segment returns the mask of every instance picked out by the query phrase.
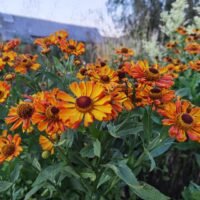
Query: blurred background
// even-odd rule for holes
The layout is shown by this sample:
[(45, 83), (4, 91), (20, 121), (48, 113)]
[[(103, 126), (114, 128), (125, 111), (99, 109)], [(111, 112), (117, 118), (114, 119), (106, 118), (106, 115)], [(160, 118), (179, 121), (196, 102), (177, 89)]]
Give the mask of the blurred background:
[[(124, 46), (134, 48), (138, 54), (142, 53), (149, 46), (155, 46), (155, 44), (148, 44), (148, 41), (161, 43), (165, 38), (160, 28), (167, 19), (161, 19), (162, 14), (166, 15), (172, 8), (175, 0), (94, 0), (75, 0), (71, 1), (67, 0), (62, 0), (58, 1), (54, 0), (0, 0), (0, 39), (5, 41), (14, 37), (18, 37), (22, 38), (24, 42), (31, 42), (34, 38), (46, 36), (58, 30), (63, 29), (68, 30), (70, 37), (89, 44), (92, 53), (91, 60), (95, 59), (96, 55), (104, 57), (109, 57), (115, 47)], [(199, 16), (199, 10), (197, 8), (200, 2), (200, 0), (177, 0), (176, 9), (181, 13), (184, 8), (184, 22), (189, 23), (193, 20), (195, 16)], [(180, 13), (176, 13), (176, 18), (179, 18), (179, 23), (175, 22), (176, 26), (178, 26), (182, 23)]]

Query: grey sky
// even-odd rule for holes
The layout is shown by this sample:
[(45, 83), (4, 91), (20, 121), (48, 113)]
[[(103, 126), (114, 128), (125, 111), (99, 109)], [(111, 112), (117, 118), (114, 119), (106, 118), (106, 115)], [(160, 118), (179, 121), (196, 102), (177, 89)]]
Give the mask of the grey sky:
[(99, 28), (100, 32), (105, 35), (109, 35), (116, 36), (119, 34), (115, 29), (112, 21), (110, 16), (108, 15), (106, 7), (106, 0), (0, 0), (0, 12), (9, 13), (25, 16), (28, 16), (37, 18), (46, 19), (59, 22), (68, 23), (86, 26), (90, 26)]

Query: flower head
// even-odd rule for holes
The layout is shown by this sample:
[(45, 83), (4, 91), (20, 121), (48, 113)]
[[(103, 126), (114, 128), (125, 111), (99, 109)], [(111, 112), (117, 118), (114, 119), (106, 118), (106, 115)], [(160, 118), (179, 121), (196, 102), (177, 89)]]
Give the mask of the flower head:
[(163, 107), (163, 108), (158, 110), (158, 112), (166, 119), (162, 119), (163, 125), (172, 126), (169, 130), (169, 132), (170, 136), (175, 138), (179, 141), (182, 142), (186, 140), (188, 135), (188, 138), (194, 141), (200, 142), (200, 108), (198, 107), (192, 107), (191, 103), (187, 101), (181, 101), (178, 97), (178, 100), (174, 103), (175, 102), (170, 102)]
[(200, 60), (194, 60), (189, 62), (189, 67), (194, 70), (200, 72)]
[(138, 61), (136, 64), (132, 63), (127, 66), (124, 67), (124, 71), (134, 78), (140, 83), (144, 83), (148, 85), (160, 87), (164, 88), (168, 88), (172, 86), (174, 82), (173, 83), (173, 79), (171, 75), (164, 73), (163, 72), (161, 67), (160, 69), (158, 65), (150, 67), (147, 61)]
[(108, 90), (115, 88), (119, 83), (119, 80), (117, 72), (109, 67), (105, 66), (105, 67), (98, 68), (98, 70), (95, 70), (90, 72), (90, 79), (96, 82), (98, 82), (104, 87)]
[(29, 128), (31, 128), (31, 119), (34, 112), (34, 107), (32, 102), (21, 101), (16, 107), (11, 107), (9, 111), (8, 115), (5, 119), (6, 123), (9, 124), (13, 124), (10, 130), (14, 130), (18, 128), (21, 124), (22, 126), (22, 130), (24, 131), (28, 131)]
[(76, 40), (69, 39), (71, 40), (62, 40), (59, 45), (60, 45), (60, 49), (65, 53), (68, 55), (73, 55), (77, 56), (82, 55), (85, 51), (85, 47), (84, 43), (75, 41)]
[(21, 137), (17, 134), (16, 134), (13, 136), (9, 134), (7, 136), (7, 132), (3, 132), (5, 133), (1, 136), (0, 137), (0, 163), (3, 163), (5, 161), (9, 161), (13, 159), (15, 157), (19, 156), (23, 149), (20, 145), (21, 143)]
[(8, 97), (10, 93), (10, 88), (11, 86), (5, 81), (0, 81), (0, 104), (4, 102), (5, 102)]
[(16, 72), (18, 72), (22, 74), (26, 74), (29, 70), (33, 70), (35, 71), (39, 69), (40, 68), (40, 64), (36, 62), (38, 61), (37, 60), (38, 56), (36, 55), (32, 56), (34, 55), (26, 54), (20, 54), (22, 55), (18, 55), (15, 60), (14, 66), (13, 66)]
[(102, 84), (91, 82), (92, 81), (89, 81), (85, 82), (79, 82), (81, 83), (74, 82), (69, 86), (72, 92), (75, 96), (76, 97), (73, 97), (64, 92), (59, 92), (61, 93), (57, 96), (63, 101), (62, 105), (63, 109), (60, 113), (60, 117), (66, 120), (69, 120), (72, 127), (74, 128), (78, 127), (81, 123), (82, 121), (84, 122), (84, 126), (89, 126), (95, 119), (101, 121), (105, 119), (109, 113), (110, 114), (112, 111), (112, 106), (110, 105), (111, 97), (105, 93), (104, 87), (100, 85)]
[(33, 124), (36, 124), (39, 130), (40, 131), (44, 131), (48, 134), (53, 134), (57, 133), (60, 134), (64, 132), (66, 128), (65, 125), (66, 125), (60, 116), (59, 100), (58, 100), (57, 96), (60, 91), (56, 88), (51, 91), (45, 91), (34, 95), (34, 99), (35, 111), (32, 117)]
[(116, 50), (116, 54), (121, 55), (127, 57), (133, 56), (134, 55), (134, 51), (132, 49), (124, 47), (117, 49)]

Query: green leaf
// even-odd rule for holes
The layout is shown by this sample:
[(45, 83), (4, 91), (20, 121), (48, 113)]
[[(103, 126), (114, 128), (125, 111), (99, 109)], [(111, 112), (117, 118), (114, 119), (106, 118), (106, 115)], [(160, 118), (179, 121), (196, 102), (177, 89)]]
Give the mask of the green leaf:
[(190, 92), (189, 88), (182, 88), (180, 89), (179, 89), (176, 91), (176, 95), (179, 96), (183, 97), (191, 95), (190, 94)]
[(71, 166), (65, 166), (63, 170), (63, 171), (72, 175), (76, 178), (80, 178), (80, 177), (76, 172)]
[(53, 182), (55, 182), (55, 179), (58, 174), (62, 171), (63, 167), (63, 163), (58, 163), (60, 164), (56, 164), (49, 166), (41, 171), (33, 184), (33, 186), (35, 186), (49, 180)]
[(0, 181), (0, 193), (3, 192), (4, 192), (10, 188), (13, 184), (13, 183), (6, 181)]
[(14, 183), (19, 177), (21, 170), (23, 166), (21, 164), (17, 164), (12, 172), (10, 176), (11, 181)]
[(60, 61), (57, 57), (53, 56), (53, 60), (55, 64), (56, 69), (61, 72), (65, 74), (65, 70), (66, 71), (64, 67)]
[(172, 145), (174, 143), (174, 139), (169, 138), (165, 139), (162, 143), (158, 144), (160, 145), (158, 146), (149, 153), (152, 155), (153, 159), (154, 158), (161, 155), (167, 151)]
[(95, 157), (93, 145), (90, 145), (90, 144), (86, 146), (81, 149), (80, 153), (83, 158), (85, 157), (90, 158), (94, 158)]
[(37, 159), (38, 158), (34, 158), (32, 164), (34, 167), (38, 169), (38, 171), (41, 171), (41, 166)]
[(186, 187), (182, 193), (183, 199), (186, 200), (199, 200), (200, 194), (200, 186), (192, 182), (191, 182), (189, 186), (187, 188)]
[(111, 135), (112, 136), (116, 138), (126, 137), (128, 135), (135, 135), (142, 131), (143, 131), (143, 126), (139, 125), (136, 126), (138, 127), (134, 127), (132, 122), (128, 124), (127, 123), (124, 127), (112, 124), (111, 123), (107, 125), (108, 130)]
[(150, 115), (151, 111), (152, 108), (148, 107), (147, 106), (144, 112), (143, 119), (143, 128), (146, 140), (149, 141), (151, 137), (152, 133), (152, 124), (151, 113)]
[(95, 155), (98, 157), (100, 157), (101, 153), (101, 144), (97, 138), (93, 143), (94, 152), (94, 156)]
[(97, 185), (97, 189), (102, 185), (108, 181), (109, 179), (110, 181), (111, 176), (104, 172), (103, 174), (102, 172), (102, 174)]
[(140, 184), (137, 180), (135, 176), (131, 170), (125, 163), (121, 162), (118, 164), (107, 164), (106, 166), (112, 169), (119, 178), (125, 182), (136, 195), (145, 200), (168, 200), (169, 198), (160, 192), (152, 186), (151, 186), (146, 183), (144, 183)]
[(121, 162), (117, 164), (106, 164), (105, 166), (112, 169), (119, 178), (123, 180), (123, 181), (129, 185), (138, 186), (139, 184), (139, 182), (138, 182), (136, 177), (135, 176), (132, 172), (131, 170), (125, 163)]
[(148, 157), (151, 163), (150, 170), (151, 172), (156, 166), (156, 164), (154, 159), (150, 152), (145, 148), (144, 147), (144, 151)]
[(90, 169), (86, 168), (82, 171), (84, 172), (81, 172), (81, 176), (85, 179), (89, 178), (92, 182), (96, 180), (96, 175), (94, 171)]
[(29, 200), (36, 192), (42, 188), (44, 184), (39, 184), (35, 186), (25, 195), (25, 196), (24, 200)]
[(170, 198), (161, 193), (161, 192), (152, 186), (146, 183), (142, 183), (141, 186), (137, 187), (132, 187), (134, 193), (140, 197), (141, 199), (146, 200), (169, 200)]

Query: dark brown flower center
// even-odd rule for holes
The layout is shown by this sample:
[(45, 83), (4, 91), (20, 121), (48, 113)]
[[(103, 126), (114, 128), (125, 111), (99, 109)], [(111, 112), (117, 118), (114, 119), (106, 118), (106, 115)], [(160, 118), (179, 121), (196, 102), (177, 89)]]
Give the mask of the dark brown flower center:
[(118, 71), (118, 75), (119, 79), (121, 79), (125, 78), (125, 72), (121, 71)]
[(83, 75), (85, 75), (87, 71), (85, 68), (81, 68), (80, 70), (80, 74)]
[(128, 49), (126, 48), (121, 48), (121, 52), (126, 54), (127, 52), (128, 54)]
[(7, 56), (6, 55), (3, 59), (4, 63), (5, 62), (9, 61), (9, 57)]
[(142, 102), (142, 99), (140, 98), (136, 98), (135, 100), (137, 103)]
[(101, 67), (104, 67), (106, 64), (106, 62), (101, 61), (100, 63)]
[(15, 145), (13, 144), (6, 144), (8, 145), (4, 145), (2, 148), (2, 152), (5, 157), (8, 157), (12, 155), (15, 151)]
[(147, 79), (150, 81), (155, 81), (159, 79), (160, 75), (159, 76), (159, 71), (156, 69), (151, 67), (151, 68), (148, 69), (146, 73), (147, 75)]
[(76, 99), (76, 105), (80, 108), (85, 109), (91, 106), (92, 102), (91, 98), (87, 96), (82, 96)]
[(105, 83), (109, 83), (110, 79), (108, 75), (102, 75), (101, 77), (101, 81)]
[(26, 68), (31, 68), (32, 64), (33, 63), (29, 62), (26, 64)]
[(184, 113), (184, 115), (183, 113), (181, 117), (183, 121), (183, 122), (187, 124), (192, 124), (193, 120), (193, 119), (188, 113)]
[(53, 107), (52, 106), (51, 111), (53, 114), (57, 114), (59, 111), (59, 109), (55, 107)]
[(17, 109), (17, 114), (18, 114), (20, 118), (27, 119), (31, 117), (34, 111), (34, 109), (30, 104), (22, 103), (24, 104), (20, 104)]
[(152, 68), (149, 68), (149, 71), (154, 74), (159, 74), (158, 70), (154, 68), (150, 67)]
[(28, 61), (27, 59), (23, 59), (22, 62), (24, 62), (24, 63)]
[(159, 88), (154, 88), (149, 91), (152, 93), (160, 93), (161, 91), (161, 89)]
[(4, 95), (4, 92), (0, 90), (0, 97), (1, 99)]
[(73, 45), (68, 45), (68, 48), (71, 50), (75, 50), (77, 48)]
[(154, 88), (150, 90), (150, 97), (153, 99), (157, 99), (161, 98), (162, 95), (161, 90), (160, 88)]
[(53, 106), (49, 106), (46, 110), (46, 114), (45, 112), (47, 118), (50, 119), (57, 119), (58, 117), (59, 109), (57, 107)]

